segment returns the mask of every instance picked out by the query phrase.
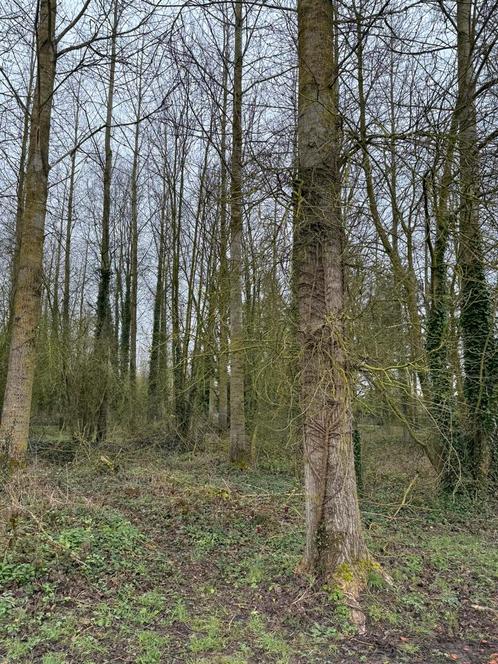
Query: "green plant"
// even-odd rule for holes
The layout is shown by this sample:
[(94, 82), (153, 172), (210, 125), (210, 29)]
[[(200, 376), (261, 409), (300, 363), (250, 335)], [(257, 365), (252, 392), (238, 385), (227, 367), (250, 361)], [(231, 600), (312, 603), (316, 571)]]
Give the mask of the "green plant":
[(37, 568), (34, 564), (21, 562), (10, 562), (6, 561), (0, 562), (0, 586), (10, 583), (14, 583), (20, 585), (25, 585), (35, 579), (38, 575), (42, 573), (44, 569), (42, 566)]
[(152, 631), (143, 631), (138, 634), (138, 641), (140, 646), (141, 652), (137, 659), (137, 664), (159, 664), (162, 659), (162, 653), (169, 637), (160, 635)]

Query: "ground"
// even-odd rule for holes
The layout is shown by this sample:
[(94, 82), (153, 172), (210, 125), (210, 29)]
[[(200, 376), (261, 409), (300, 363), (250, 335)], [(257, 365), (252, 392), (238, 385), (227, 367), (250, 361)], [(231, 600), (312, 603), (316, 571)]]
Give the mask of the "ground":
[(159, 449), (121, 449), (115, 446), (102, 453), (79, 453), (75, 461), (65, 464), (37, 460), (1, 495), (3, 560), (0, 564), (0, 654), (6, 663), (40, 662), (44, 664), (116, 662), (217, 664), (274, 663), (425, 663), (448, 662), (498, 664), (498, 565), (497, 524), (493, 505), (438, 498), (430, 472), (419, 453), (380, 435), (365, 438), (365, 488), (361, 503), (367, 539), (373, 555), (394, 580), (390, 587), (374, 569), (362, 601), (367, 617), (368, 634), (356, 636), (339, 592), (294, 575), (303, 546), (302, 486), (298, 475), (261, 468), (243, 473), (228, 467), (220, 450), (175, 455)]

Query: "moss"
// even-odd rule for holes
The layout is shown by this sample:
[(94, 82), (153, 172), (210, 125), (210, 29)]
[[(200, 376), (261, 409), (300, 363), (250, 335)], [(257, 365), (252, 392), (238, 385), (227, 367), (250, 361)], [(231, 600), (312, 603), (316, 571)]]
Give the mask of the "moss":
[(331, 576), (330, 582), (327, 587), (329, 588), (334, 596), (338, 593), (347, 593), (356, 596), (368, 586), (375, 588), (382, 587), (388, 577), (383, 571), (379, 563), (370, 557), (366, 557), (351, 563), (344, 562), (339, 565)]
[(351, 564), (343, 563), (338, 566), (334, 572), (333, 577), (334, 581), (340, 586), (345, 583), (346, 584), (352, 583), (355, 579), (355, 570)]

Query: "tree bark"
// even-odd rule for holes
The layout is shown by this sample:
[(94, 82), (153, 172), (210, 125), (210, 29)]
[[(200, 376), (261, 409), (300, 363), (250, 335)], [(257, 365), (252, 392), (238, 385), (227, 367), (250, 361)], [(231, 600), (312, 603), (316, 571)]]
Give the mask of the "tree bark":
[(148, 392), (148, 421), (158, 421), (164, 416), (164, 396), (163, 392), (166, 385), (165, 363), (161, 361), (165, 354), (167, 347), (167, 338), (165, 326), (165, 278), (164, 269), (166, 240), (165, 236), (166, 214), (166, 182), (167, 150), (165, 141), (164, 151), (163, 178), (163, 183), (159, 221), (159, 228), (156, 281), (154, 300), (152, 339), (150, 353)]
[[(62, 318), (63, 336), (66, 342), (69, 340), (70, 317), (71, 268), (71, 255), (72, 235), (74, 220), (74, 199), (76, 170), (77, 148), (79, 125), (79, 105), (78, 103), (75, 117), (74, 140), (74, 149), (71, 155), (70, 165), (69, 188), (67, 210), (67, 216), (64, 251), (64, 283), (62, 309)], [(65, 352), (68, 350), (66, 345)]]
[(24, 184), (25, 195), (20, 227), (20, 240), (7, 377), (0, 429), (0, 447), (7, 452), (11, 468), (24, 462), (27, 449), (33, 384), (36, 359), (35, 343), (41, 308), (44, 233), (48, 187), (49, 164), (48, 160), (51, 116), (56, 66), (55, 22), (56, 18), (56, 0), (40, 0), (37, 27), (37, 50), (38, 68), (32, 108), (27, 169)]
[[(301, 409), (303, 420), (306, 508), (306, 548), (301, 568), (329, 581), (335, 581), (356, 607), (356, 598), (362, 587), (365, 562), (369, 559), (363, 536), (356, 487), (352, 435), (351, 391), (344, 320), (344, 234), (340, 206), (340, 175), (339, 166), (340, 132), (338, 104), (336, 47), (334, 35), (334, 4), (329, 0), (298, 0), (299, 50), (298, 188), (294, 254), (296, 262), (299, 318), (298, 331), (301, 354)], [(361, 627), (364, 621), (359, 606), (352, 615)]]
[(228, 236), (227, 229), (227, 132), (228, 82), (229, 29), (226, 22), (224, 26), (223, 59), (223, 91), (220, 126), (220, 189), (219, 198), (220, 243), (219, 292), (219, 323), (220, 327), (218, 373), (219, 402), (218, 407), (218, 426), (221, 433), (226, 432), (228, 425), (228, 378), (227, 367), (228, 345), (228, 309), (229, 273), (227, 255)]
[(14, 254), (12, 262), (12, 286), (10, 306), (9, 327), (12, 323), (17, 271), (18, 267), (21, 237), (21, 227), (23, 214), (25, 194), (26, 162), (28, 155), (31, 111), (32, 97), (35, 74), (36, 55), (34, 47), (33, 49), (30, 64), (30, 72), (23, 117), (23, 126), (19, 167), (19, 174), (16, 193), (17, 203), (15, 225), (15, 241)]
[(241, 467), (247, 467), (251, 462), (251, 451), (245, 428), (244, 363), (244, 335), (242, 327), (242, 285), (241, 281), (242, 263), (242, 74), (243, 60), (242, 43), (243, 13), (242, 0), (237, 0), (235, 4), (234, 76), (233, 103), (233, 126), (231, 172), (231, 183), (230, 258), (230, 461)]
[(492, 458), (496, 455), (496, 416), (494, 411), (493, 394), (496, 381), (496, 342), (494, 334), (490, 293), (486, 280), (481, 230), (479, 220), (479, 162), (475, 100), (476, 84), (473, 62), (475, 51), (474, 36), (475, 28), (472, 16), (472, 0), (457, 0), (458, 115), (459, 123), (460, 180), (459, 254), (458, 261), (461, 277), (461, 314), (460, 321), (462, 332), (465, 376), (464, 389), (468, 410), (468, 429), (467, 434), (471, 472), (478, 488), (487, 485), (492, 464)]
[(97, 317), (95, 334), (96, 348), (96, 356), (102, 364), (103, 377), (102, 394), (95, 429), (96, 440), (100, 442), (104, 440), (107, 434), (109, 377), (110, 367), (110, 351), (112, 343), (110, 291), (111, 281), (110, 226), (112, 159), (112, 121), (116, 63), (116, 48), (118, 21), (118, 1), (114, 1), (113, 21), (111, 32), (111, 48), (109, 77), (106, 108), (106, 122), (104, 144), (103, 202), (100, 253), (100, 273), (97, 302)]
[(130, 403), (130, 416), (132, 428), (135, 424), (136, 394), (137, 383), (136, 379), (137, 367), (137, 308), (138, 286), (138, 243), (139, 239), (138, 222), (138, 186), (140, 151), (140, 133), (142, 106), (143, 80), (143, 50), (140, 56), (138, 80), (136, 122), (134, 135), (133, 158), (130, 189), (131, 187), (131, 236), (130, 259), (130, 314), (129, 359)]

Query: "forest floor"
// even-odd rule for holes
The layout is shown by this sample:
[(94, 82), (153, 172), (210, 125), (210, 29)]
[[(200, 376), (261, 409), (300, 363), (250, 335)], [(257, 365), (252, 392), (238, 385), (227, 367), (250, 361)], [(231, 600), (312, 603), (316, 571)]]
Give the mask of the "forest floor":
[(168, 663), (224, 664), (263, 663), (431, 663), (446, 662), (498, 664), (498, 555), (496, 514), (491, 505), (479, 506), (469, 501), (437, 499), (433, 481), (420, 454), (379, 438), (366, 442), (366, 481), (362, 509), (370, 550), (395, 581), (393, 587), (386, 586), (380, 575), (373, 574), (362, 601), (368, 622), (367, 635), (355, 636), (340, 596), (330, 589), (313, 587), (307, 579), (293, 575), (303, 547), (302, 487), (298, 478), (289, 473), (264, 471), (238, 472), (225, 463), (220, 452), (174, 455), (158, 451), (107, 450), (104, 457), (83, 455), (66, 465), (37, 461), (0, 496), (1, 522), (7, 525), (0, 537), (3, 560), (0, 565), (0, 661), (8, 663), (40, 662), (44, 664), (122, 662), (144, 664)]

